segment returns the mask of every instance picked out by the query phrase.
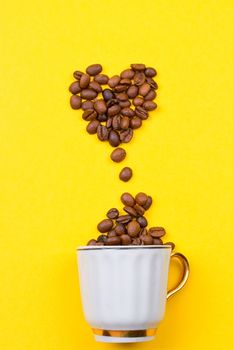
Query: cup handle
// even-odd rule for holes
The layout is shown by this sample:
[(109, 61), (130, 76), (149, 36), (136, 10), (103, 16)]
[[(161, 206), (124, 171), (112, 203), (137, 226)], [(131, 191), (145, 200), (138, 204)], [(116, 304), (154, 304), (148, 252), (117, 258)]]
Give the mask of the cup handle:
[(168, 291), (167, 295), (167, 299), (168, 299), (177, 292), (182, 289), (184, 285), (185, 285), (189, 276), (190, 270), (189, 263), (187, 259), (183, 254), (177, 252), (171, 254), (171, 260), (172, 258), (176, 258), (182, 263), (183, 269), (183, 273), (180, 281), (176, 287)]

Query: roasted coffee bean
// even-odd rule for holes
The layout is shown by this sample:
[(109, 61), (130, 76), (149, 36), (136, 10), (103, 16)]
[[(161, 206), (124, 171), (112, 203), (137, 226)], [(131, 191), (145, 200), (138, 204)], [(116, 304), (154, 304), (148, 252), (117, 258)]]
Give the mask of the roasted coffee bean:
[(97, 135), (100, 141), (106, 141), (108, 138), (109, 131), (108, 130), (106, 127), (107, 126), (101, 125), (99, 125), (97, 129)]
[(144, 236), (140, 236), (140, 239), (143, 241), (144, 245), (153, 245), (153, 238), (149, 235), (142, 235)]
[(87, 74), (83, 74), (81, 77), (80, 81), (79, 82), (80, 86), (82, 89), (86, 88), (89, 84), (90, 80), (90, 76)]
[(114, 89), (114, 91), (118, 93), (123, 92), (127, 90), (128, 86), (127, 84), (121, 84), (117, 85)]
[(115, 229), (113, 229), (109, 231), (107, 235), (110, 239), (110, 237), (115, 237), (117, 235)]
[(118, 209), (114, 208), (111, 208), (107, 213), (107, 217), (110, 219), (115, 219), (119, 216), (119, 212)]
[(127, 117), (125, 116), (121, 119), (120, 124), (121, 129), (126, 130), (129, 128), (130, 123), (130, 119)]
[(139, 89), (139, 94), (142, 96), (146, 96), (150, 90), (151, 89), (149, 84), (147, 83), (145, 83), (141, 85)]
[(91, 121), (90, 121), (86, 128), (87, 132), (90, 134), (96, 134), (97, 130), (97, 129), (99, 125), (100, 124), (98, 120), (93, 120)]
[(111, 130), (108, 137), (109, 138), (109, 142), (112, 147), (118, 147), (121, 142), (120, 139), (119, 135), (116, 131), (112, 130)]
[(144, 245), (144, 244), (140, 238), (138, 236), (136, 239), (135, 237), (132, 241), (132, 245)]
[(129, 87), (127, 91), (127, 93), (128, 97), (132, 99), (136, 97), (138, 94), (138, 87), (134, 85), (133, 85)]
[(144, 98), (145, 101), (155, 100), (154, 99), (156, 96), (156, 92), (152, 89), (150, 89), (150, 90)]
[(87, 245), (89, 246), (92, 245), (90, 246), (96, 245), (96, 240), (94, 239), (92, 239), (88, 241)]
[(139, 234), (141, 236), (149, 234), (148, 233), (148, 232), (146, 228), (142, 228)]
[(145, 101), (143, 104), (143, 108), (149, 111), (151, 111), (157, 108), (157, 104), (152, 101)]
[(100, 92), (102, 91), (102, 87), (101, 86), (98, 82), (94, 81), (93, 81), (89, 84), (89, 88), (90, 88), (99, 93)]
[(105, 235), (99, 235), (97, 239), (97, 242), (101, 242), (105, 243), (107, 239), (107, 236)]
[(96, 244), (94, 245), (99, 246), (104, 246), (105, 245), (104, 242), (96, 242)]
[(127, 234), (125, 233), (127, 233), (127, 230), (125, 226), (123, 225), (125, 224), (119, 223), (115, 226), (115, 227), (114, 229), (117, 235)]
[(122, 203), (126, 206), (131, 206), (132, 208), (135, 204), (135, 201), (133, 197), (130, 193), (125, 192), (125, 194), (124, 192), (121, 196), (121, 199)]
[(91, 101), (84, 101), (82, 104), (82, 109), (85, 110), (90, 109), (94, 109), (94, 103)]
[(88, 66), (86, 70), (86, 74), (87, 73), (92, 76), (96, 76), (97, 74), (101, 73), (102, 69), (102, 66), (99, 64), (95, 64)]
[(172, 242), (168, 242), (164, 243), (164, 245), (168, 245), (172, 247), (171, 248), (173, 251), (175, 248), (175, 244)]
[[(137, 71), (134, 76), (134, 84), (137, 86), (141, 86), (145, 81), (145, 76), (143, 72)], [(150, 79), (149, 77), (148, 79)]]
[(102, 115), (103, 114), (107, 111), (107, 107), (105, 101), (101, 99), (97, 100), (94, 104), (94, 109), (95, 109), (97, 113)]
[(97, 229), (102, 233), (103, 233), (107, 232), (111, 230), (113, 226), (113, 221), (110, 219), (106, 219), (102, 220), (97, 226)]
[(121, 245), (121, 238), (118, 236), (113, 237), (115, 236), (111, 237), (108, 237), (106, 243), (105, 241), (105, 245)]
[(113, 99), (111, 99), (107, 101), (106, 102), (108, 108), (112, 107), (114, 105), (118, 105), (119, 103), (119, 101), (115, 98)]
[(112, 127), (114, 130), (118, 130), (120, 129), (121, 117), (120, 115), (115, 115), (112, 119)]
[(153, 244), (156, 245), (163, 245), (163, 243), (161, 239), (159, 238), (153, 238)]
[(124, 234), (120, 236), (122, 244), (123, 245), (130, 245), (132, 240), (131, 241), (131, 237), (127, 234)]
[(148, 77), (146, 79), (147, 83), (152, 87), (150, 88), (156, 89), (154, 90), (158, 89), (158, 85), (157, 84), (152, 78)]
[(81, 97), (76, 95), (72, 95), (70, 99), (70, 104), (73, 109), (79, 109), (81, 106), (82, 102)]
[(148, 117), (148, 113), (143, 107), (139, 106), (137, 106), (135, 110), (135, 112), (136, 116), (137, 116), (143, 120), (147, 119)]
[(114, 88), (119, 84), (120, 80), (120, 76), (116, 75), (115, 75), (108, 80), (108, 85), (112, 88)]
[(125, 182), (129, 181), (131, 178), (133, 174), (132, 173), (132, 169), (128, 167), (124, 167), (121, 171), (119, 175), (120, 180), (124, 181)]
[(141, 227), (146, 227), (148, 224), (147, 219), (143, 216), (141, 216), (137, 218), (137, 222), (139, 223)]
[(80, 71), (75, 71), (73, 74), (74, 78), (79, 81), (81, 78), (81, 77), (84, 73)]
[(162, 227), (151, 227), (149, 230), (149, 234), (154, 238), (159, 238), (165, 235), (166, 232), (164, 228)]
[(81, 89), (80, 85), (78, 81), (73, 82), (70, 86), (69, 89), (69, 91), (73, 94), (78, 94), (81, 90)]
[(108, 118), (106, 114), (104, 114), (100, 115), (102, 114), (98, 115), (97, 119), (99, 120), (97, 121), (104, 122), (108, 120)]
[(125, 79), (121, 79), (120, 81), (120, 85), (131, 85), (131, 80), (129, 79), (123, 78)]
[(136, 203), (137, 203), (142, 206), (145, 204), (148, 198), (148, 197), (145, 193), (141, 192), (139, 192), (135, 197), (135, 199)]
[(109, 117), (109, 119), (107, 116), (106, 126), (107, 128), (111, 128), (112, 127), (112, 123), (113, 117)]
[(157, 73), (155, 69), (151, 67), (147, 67), (145, 71), (145, 75), (148, 77), (152, 77), (156, 76)]
[(134, 76), (135, 72), (131, 69), (127, 69), (123, 71), (122, 71), (120, 75), (120, 77), (124, 79), (124, 78), (128, 79), (132, 79)]
[(134, 208), (130, 206), (126, 206), (122, 209), (130, 215), (134, 217), (137, 217), (138, 215), (138, 214)]
[(148, 195), (146, 203), (143, 205), (143, 208), (146, 210), (148, 210), (150, 207), (152, 203), (152, 198), (153, 197), (149, 196)]
[(131, 138), (132, 140), (133, 134), (133, 130), (130, 128), (126, 130), (120, 132), (120, 139), (123, 143), (127, 143), (130, 142)]
[(117, 96), (116, 96), (119, 101), (123, 101), (128, 100), (128, 95), (125, 93), (118, 93)]
[(133, 109), (129, 108), (124, 108), (121, 110), (121, 114), (124, 116), (133, 117), (135, 115), (135, 111)]
[(113, 161), (118, 163), (124, 160), (126, 156), (126, 151), (122, 148), (116, 148), (111, 154), (111, 156), (110, 156)]
[(130, 126), (132, 129), (136, 129), (140, 127), (141, 127), (142, 123), (142, 120), (138, 117), (136, 117), (130, 120)]
[(130, 219), (132, 219), (130, 215), (120, 215), (116, 220), (117, 223), (126, 224), (132, 220)]
[(106, 89), (102, 91), (102, 95), (105, 101), (108, 101), (115, 98), (115, 95), (113, 91), (109, 89)]
[(140, 216), (143, 216), (145, 212), (145, 209), (143, 207), (136, 203), (134, 206), (134, 208)]
[(131, 68), (135, 71), (144, 71), (146, 68), (147, 67), (143, 64), (131, 64)]
[(121, 107), (117, 104), (115, 105), (114, 105), (110, 107), (109, 107), (107, 112), (108, 116), (111, 116), (109, 117), (117, 115), (121, 110)]
[(136, 237), (138, 234), (140, 230), (140, 226), (138, 222), (136, 221), (130, 221), (127, 226), (127, 230), (128, 234), (132, 237)]
[(97, 92), (91, 89), (83, 89), (80, 94), (82, 98), (89, 100), (92, 100), (97, 97)]
[(97, 114), (95, 110), (91, 109), (88, 109), (83, 112), (82, 117), (84, 120), (89, 121), (94, 120), (97, 116)]
[(108, 83), (109, 77), (107, 75), (103, 74), (99, 74), (94, 77), (94, 81), (98, 82), (99, 84), (104, 85)]
[(133, 105), (137, 107), (138, 106), (142, 106), (144, 102), (144, 99), (143, 98), (138, 96), (139, 97), (134, 98), (133, 101)]
[(120, 101), (119, 104), (121, 108), (130, 107), (131, 104), (129, 100), (125, 100), (127, 101)]

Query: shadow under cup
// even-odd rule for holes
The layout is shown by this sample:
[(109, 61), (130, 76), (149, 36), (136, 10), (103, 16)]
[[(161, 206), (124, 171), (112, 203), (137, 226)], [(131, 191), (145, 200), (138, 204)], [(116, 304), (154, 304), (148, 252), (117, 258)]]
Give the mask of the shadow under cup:
[(187, 259), (181, 253), (172, 253), (173, 256), (179, 258), (183, 264), (184, 270), (180, 284), (173, 290), (167, 293), (168, 274), (171, 255), (171, 247), (168, 245), (159, 245), (155, 246), (86, 246), (77, 248), (78, 263), (80, 284), (82, 301), (85, 317), (92, 329), (96, 340), (98, 341), (119, 343), (148, 341), (154, 338), (158, 325), (164, 316), (166, 303), (167, 298), (183, 287), (188, 277), (189, 268)]

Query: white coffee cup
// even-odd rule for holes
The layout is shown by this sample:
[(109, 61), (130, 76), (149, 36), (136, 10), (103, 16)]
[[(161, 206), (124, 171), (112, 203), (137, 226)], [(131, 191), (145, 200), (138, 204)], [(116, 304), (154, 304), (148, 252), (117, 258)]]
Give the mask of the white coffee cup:
[[(77, 248), (79, 273), (82, 300), (85, 317), (92, 329), (96, 340), (103, 342), (112, 342), (116, 343), (137, 342), (147, 341), (153, 339), (158, 325), (164, 316), (166, 301), (169, 297), (182, 288), (186, 282), (189, 274), (189, 265), (187, 259), (180, 253), (171, 253), (171, 247), (168, 245), (154, 245), (152, 246), (85, 246)], [(170, 261), (170, 257), (177, 258), (182, 262), (183, 268), (183, 274), (181, 280), (176, 288), (167, 292), (168, 273)]]

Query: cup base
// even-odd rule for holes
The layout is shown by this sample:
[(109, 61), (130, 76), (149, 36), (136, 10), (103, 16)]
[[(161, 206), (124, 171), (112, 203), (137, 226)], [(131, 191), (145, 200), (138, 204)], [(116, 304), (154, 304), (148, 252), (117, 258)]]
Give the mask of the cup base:
[(114, 343), (128, 343), (145, 342), (150, 341), (154, 339), (155, 338), (154, 336), (142, 337), (129, 337), (131, 338), (125, 337), (117, 337), (101, 336), (95, 335), (95, 339), (97, 342)]
[(114, 343), (127, 343), (144, 342), (148, 341), (153, 340), (155, 335), (156, 329), (133, 330), (111, 330), (97, 329), (93, 329), (94, 337), (95, 335), (95, 340), (99, 342)]

